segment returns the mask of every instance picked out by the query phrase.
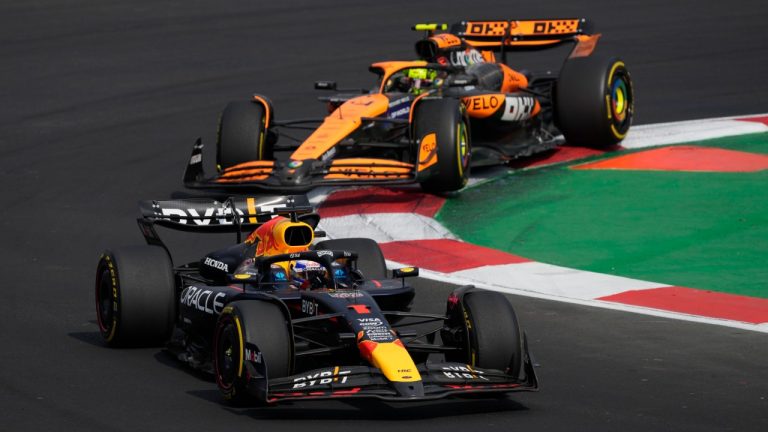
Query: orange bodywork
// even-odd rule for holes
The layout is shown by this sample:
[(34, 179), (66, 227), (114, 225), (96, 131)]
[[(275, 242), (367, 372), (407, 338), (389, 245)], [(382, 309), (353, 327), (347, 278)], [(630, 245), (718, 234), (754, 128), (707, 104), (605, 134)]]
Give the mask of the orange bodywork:
[(453, 34), (448, 33), (444, 33), (433, 36), (428, 38), (435, 42), (438, 48), (446, 48), (453, 47), (461, 45), (461, 39)]
[(346, 159), (338, 159), (333, 161), (328, 174), (324, 176), (324, 179), (332, 180), (337, 179), (405, 179), (410, 177), (414, 167), (412, 164), (386, 159), (360, 158), (350, 158)]
[(316, 129), (290, 157), (293, 160), (318, 159), (343, 139), (359, 127), (361, 123), (361, 117), (375, 117), (384, 114), (387, 110), (389, 101), (387, 97), (381, 94), (372, 94), (354, 98), (345, 102), (332, 113), (324, 119), (323, 123)]
[(222, 173), (215, 181), (218, 183), (237, 183), (247, 181), (258, 181), (267, 179), (274, 168), (274, 161), (250, 161), (233, 166), (226, 169)]
[(261, 104), (264, 108), (265, 112), (265, 116), (264, 123), (268, 128), (270, 125), (271, 112), (268, 102), (262, 97), (257, 95), (253, 95), (253, 100), (257, 103)]
[(517, 91), (521, 88), (526, 88), (528, 85), (528, 80), (526, 76), (514, 70), (505, 64), (499, 63), (503, 73), (503, 78), (501, 91), (505, 93), (511, 93)]
[(384, 92), (384, 87), (388, 79), (395, 73), (406, 68), (416, 68), (425, 67), (429, 64), (425, 61), (391, 61), (387, 62), (381, 62), (375, 63), (370, 66), (371, 70), (381, 74), (381, 85), (379, 89), (380, 94)]
[(592, 54), (601, 35), (602, 34), (596, 34), (594, 35), (582, 35), (576, 36), (577, 43), (570, 55), (569, 58), (582, 57), (586, 57)]
[(496, 63), (496, 57), (494, 52), (490, 50), (482, 50), (480, 52), (484, 60), (489, 63)]

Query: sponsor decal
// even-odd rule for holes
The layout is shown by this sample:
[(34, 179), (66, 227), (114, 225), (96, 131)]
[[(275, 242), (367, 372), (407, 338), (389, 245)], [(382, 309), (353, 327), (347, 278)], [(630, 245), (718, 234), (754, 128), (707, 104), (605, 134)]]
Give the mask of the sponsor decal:
[(573, 20), (566, 20), (562, 21), (553, 21), (535, 22), (533, 26), (533, 34), (554, 34), (575, 32), (577, 24)]
[(438, 158), (435, 150), (437, 145), (436, 140), (436, 133), (431, 133), (425, 136), (424, 136), (419, 145), (419, 160), (418, 171), (424, 170), (437, 163)]
[(321, 257), (324, 256), (333, 256), (333, 252), (329, 250), (321, 250), (317, 251), (317, 256)]
[(309, 315), (315, 315), (319, 313), (319, 309), (317, 304), (314, 300), (306, 299), (302, 299), (301, 303), (301, 307), (302, 313)]
[(476, 379), (489, 381), (487, 380), (489, 379), (483, 376), (484, 372), (472, 369), (466, 366), (443, 366), (442, 369), (443, 374), (446, 378), (453, 379), (458, 379), (462, 380), (471, 379)]
[(451, 65), (458, 66), (469, 66), (478, 63), (484, 63), (485, 60), (480, 52), (475, 49), (468, 49), (464, 51), (455, 51), (450, 53), (449, 57)]
[(249, 348), (245, 348), (245, 360), (251, 361), (258, 364), (261, 364), (263, 356), (262, 357), (262, 352), (260, 351), (253, 350)]
[(358, 323), (365, 333), (368, 339), (374, 342), (390, 342), (396, 339), (388, 327), (381, 318), (375, 317), (377, 318), (357, 318)]
[[(177, 216), (179, 224), (188, 224), (188, 217), (192, 224), (203, 226), (212, 224), (229, 225), (233, 224), (232, 217), (232, 208), (218, 208), (210, 207), (203, 210), (202, 214), (195, 209), (161, 208), (161, 214), (172, 219)], [(244, 216), (245, 214), (242, 210), (236, 209), (239, 216)]]
[(334, 298), (343, 299), (354, 298), (358, 298), (363, 297), (363, 294), (359, 292), (355, 291), (353, 292), (333, 292), (328, 294), (330, 297)]
[(501, 120), (506, 121), (519, 121), (531, 118), (535, 105), (535, 100), (533, 97), (525, 96), (506, 96), (506, 105)]
[(401, 104), (407, 103), (410, 104), (410, 99), (409, 97), (405, 97), (393, 101), (389, 103), (389, 107), (391, 108), (397, 106)]
[(188, 286), (182, 293), (180, 303), (188, 307), (193, 307), (202, 312), (210, 314), (220, 314), (224, 308), (224, 304), (223, 300), (226, 298), (226, 294), (221, 292), (216, 293), (211, 290), (206, 290), (193, 286)]
[[(161, 216), (181, 224), (188, 225), (192, 224), (200, 226), (215, 225), (231, 225), (234, 223), (233, 218), (233, 210), (229, 207), (208, 207), (203, 209), (189, 208), (161, 208), (159, 203), (152, 204), (156, 215)], [(283, 198), (278, 198), (272, 201), (261, 203), (258, 208), (260, 212), (269, 212), (276, 208), (286, 207)], [(242, 217), (248, 215), (252, 223), (255, 222), (254, 213), (256, 209), (254, 201), (253, 209), (249, 203), (249, 210), (247, 214), (242, 209), (235, 209), (238, 215)], [(254, 200), (253, 198), (247, 200)]]
[(343, 268), (338, 268), (334, 270), (334, 279), (342, 279), (346, 278), (347, 275), (346, 272)]
[(390, 112), (389, 117), (392, 118), (401, 118), (406, 117), (409, 115), (410, 111), (410, 105), (401, 108), (397, 110)]
[(404, 97), (390, 102), (387, 115), (390, 118), (400, 118), (409, 116), (411, 105), (411, 97)]
[(289, 168), (294, 169), (300, 167), (303, 163), (303, 161), (300, 161), (292, 160), (287, 164)]
[(273, 276), (276, 281), (281, 282), (287, 281), (287, 274), (281, 269), (276, 269), (278, 270), (273, 270)]
[(295, 378), (293, 382), (293, 389), (312, 387), (320, 385), (328, 385), (334, 383), (342, 384), (346, 383), (348, 376), (351, 372), (350, 370), (345, 370), (338, 367), (335, 368), (321, 371), (301, 377)]
[(447, 33), (443, 34), (439, 34), (431, 37), (432, 40), (436, 42), (439, 48), (444, 48), (461, 45), (461, 40), (457, 36)]
[(498, 21), (494, 22), (485, 22), (469, 23), (466, 34), (473, 35), (500, 36), (504, 36), (509, 25), (509, 22), (503, 21)]
[(191, 156), (189, 164), (192, 165), (196, 164), (200, 164), (202, 161), (202, 154), (195, 154)]
[(212, 267), (222, 271), (229, 272), (228, 265), (220, 261), (213, 259), (209, 257), (205, 257), (204, 264), (210, 267)]

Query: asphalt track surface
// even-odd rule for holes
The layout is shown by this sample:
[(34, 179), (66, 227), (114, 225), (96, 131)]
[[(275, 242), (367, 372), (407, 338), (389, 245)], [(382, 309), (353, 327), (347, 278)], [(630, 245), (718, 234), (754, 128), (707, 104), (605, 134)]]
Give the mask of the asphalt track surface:
[[(0, 221), (2, 288), (0, 295), (0, 429), (5, 430), (293, 430), (470, 430), (733, 430), (768, 431), (768, 342), (764, 334), (511, 296), (531, 340), (543, 391), (499, 400), (476, 399), (397, 405), (372, 402), (306, 402), (266, 409), (233, 409), (222, 405), (214, 383), (178, 365), (158, 349), (115, 350), (103, 347), (94, 320), (92, 287), (97, 256), (104, 247), (141, 242), (134, 220), (137, 200), (181, 193), (180, 176), (194, 137), (213, 141), (216, 115), (227, 101), (246, 97), (255, 90), (271, 95), (279, 117), (321, 116), (324, 106), (314, 102), (313, 79), (335, 79), (345, 86), (369, 86), (367, 66), (371, 61), (409, 57), (416, 36), (406, 29), (416, 21), (448, 21), (469, 17), (589, 16), (604, 34), (600, 50), (621, 53), (632, 71), (637, 95), (637, 120), (642, 123), (766, 112), (768, 45), (763, 34), (768, 11), (765, 1), (559, 1), (537, 2), (388, 1), (384, 2), (130, 1), (5, 1), (0, 6), (0, 177), (3, 202)], [(450, 286), (418, 280), (418, 308), (440, 311)], [(185, 252), (218, 245), (229, 239), (194, 239)]]

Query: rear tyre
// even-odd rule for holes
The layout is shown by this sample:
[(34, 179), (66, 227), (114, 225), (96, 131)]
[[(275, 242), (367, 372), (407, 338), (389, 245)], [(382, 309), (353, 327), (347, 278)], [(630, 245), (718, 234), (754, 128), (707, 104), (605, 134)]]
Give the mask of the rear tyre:
[(174, 275), (171, 261), (166, 251), (162, 247), (145, 245), (104, 251), (99, 261), (96, 274), (95, 295), (97, 320), (102, 337), (110, 346), (159, 346), (168, 340), (174, 325), (175, 313), (175, 290)]
[(631, 78), (623, 61), (615, 58), (607, 59), (596, 57), (581, 57), (568, 60), (562, 70), (557, 83), (555, 96), (556, 124), (569, 144), (604, 149), (617, 144), (625, 137), (631, 125), (634, 108), (634, 98)]
[(217, 169), (222, 170), (246, 162), (261, 160), (269, 160), (273, 158), (272, 146), (268, 142), (266, 131), (266, 116), (264, 106), (258, 103), (246, 101), (238, 101), (227, 104), (219, 119), (217, 143)]
[(385, 279), (387, 276), (387, 271), (384, 256), (378, 244), (373, 240), (365, 238), (346, 238), (342, 239), (327, 240), (317, 243), (314, 248), (316, 250), (344, 250), (358, 252), (358, 258), (357, 263), (359, 269), (367, 279)]
[(522, 339), (516, 314), (511, 304), (502, 294), (488, 291), (476, 291), (465, 294), (464, 306), (466, 314), (464, 321), (467, 340), (466, 360), (468, 364), (479, 367), (505, 371), (511, 375), (519, 375), (522, 362)]
[[(432, 171), (430, 176), (420, 182), (423, 189), (431, 193), (441, 193), (457, 191), (466, 185), (469, 175), (471, 152), (471, 146), (468, 122), (465, 117), (461, 103), (454, 99), (421, 100), (416, 107), (414, 115), (414, 135), (418, 142), (416, 154), (416, 164), (426, 170)], [(433, 151), (437, 156), (437, 163), (431, 162)]]
[(290, 329), (290, 322), (278, 304), (256, 300), (234, 301), (228, 305), (219, 317), (214, 338), (214, 372), (218, 386), (225, 399), (236, 405), (246, 405), (263, 402), (247, 391), (246, 356), (245, 344), (250, 343), (258, 347), (262, 356), (262, 361), (266, 364), (268, 380), (291, 375), (293, 360), (293, 342)]

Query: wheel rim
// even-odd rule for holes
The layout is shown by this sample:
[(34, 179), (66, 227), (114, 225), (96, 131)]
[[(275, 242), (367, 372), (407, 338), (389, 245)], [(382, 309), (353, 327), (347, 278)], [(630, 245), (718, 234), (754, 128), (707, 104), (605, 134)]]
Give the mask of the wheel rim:
[(612, 113), (613, 118), (622, 123), (626, 119), (628, 110), (628, 92), (626, 82), (620, 78), (614, 80), (611, 91)]
[(459, 165), (459, 173), (463, 176), (468, 166), (470, 153), (468, 136), (467, 131), (466, 124), (462, 121), (458, 123), (457, 130), (457, 149)]
[(104, 268), (101, 272), (96, 292), (96, 297), (97, 319), (100, 329), (104, 335), (109, 335), (113, 326), (114, 316), (114, 304), (112, 296), (112, 284), (110, 278), (110, 274), (108, 269)]
[(615, 136), (620, 139), (624, 137), (630, 126), (633, 110), (633, 95), (630, 78), (627, 71), (621, 62), (617, 62), (613, 67), (611, 71), (609, 85), (609, 94), (607, 94), (609, 114), (611, 122), (611, 128)]
[(216, 375), (219, 386), (224, 389), (230, 389), (234, 384), (238, 367), (237, 360), (240, 357), (236, 354), (240, 348), (233, 324), (229, 323), (220, 331), (217, 344), (216, 359)]

